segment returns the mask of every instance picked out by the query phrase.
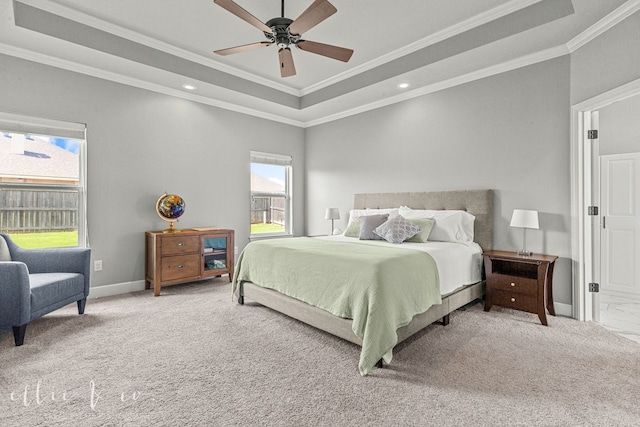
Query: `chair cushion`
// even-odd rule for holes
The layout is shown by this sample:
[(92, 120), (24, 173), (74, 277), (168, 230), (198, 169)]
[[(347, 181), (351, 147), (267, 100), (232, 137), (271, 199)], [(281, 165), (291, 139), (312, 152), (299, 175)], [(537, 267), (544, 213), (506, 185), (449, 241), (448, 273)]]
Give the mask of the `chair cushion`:
[(3, 261), (11, 261), (11, 255), (7, 244), (5, 239), (2, 237), (0, 237), (0, 262)]
[[(39, 312), (48, 307), (58, 305), (59, 302), (66, 300), (73, 296), (82, 295), (84, 291), (84, 275), (76, 273), (39, 273), (29, 275), (30, 286), (31, 290), (31, 311), (32, 315)], [(42, 315), (49, 311), (45, 311)]]

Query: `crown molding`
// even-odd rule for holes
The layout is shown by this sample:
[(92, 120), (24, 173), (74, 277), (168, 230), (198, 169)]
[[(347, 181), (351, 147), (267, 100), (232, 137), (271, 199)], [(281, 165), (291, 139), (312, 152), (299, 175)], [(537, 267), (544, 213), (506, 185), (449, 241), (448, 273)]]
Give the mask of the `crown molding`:
[(316, 119), (305, 121), (301, 121), (286, 117), (191, 93), (187, 93), (177, 89), (153, 83), (97, 68), (84, 65), (43, 54), (0, 43), (0, 53), (67, 70), (138, 88), (144, 89), (212, 106), (219, 108), (268, 120), (303, 128), (307, 128), (323, 124), (404, 101), (484, 78), (566, 55), (570, 53), (566, 45), (562, 45), (499, 64), (481, 69), (464, 75), (423, 87), (391, 97)]
[(307, 128), (334, 121), (408, 100), (481, 79), (563, 56), (570, 53), (565, 45), (561, 45), (556, 47), (548, 49), (488, 67), (453, 78), (419, 88), (412, 91), (403, 93), (399, 95), (387, 98), (317, 119), (305, 122), (304, 127)]
[(577, 36), (570, 40), (567, 44), (568, 49), (572, 53), (583, 46), (635, 13), (640, 9), (640, 0), (630, 0), (625, 3), (584, 31)]
[(0, 53), (46, 65), (110, 81), (175, 97), (189, 100), (223, 109), (253, 116), (298, 127), (305, 127), (303, 122), (286, 117), (238, 105), (230, 102), (222, 101), (169, 87), (101, 69), (54, 57), (44, 54), (0, 43)]
[(219, 62), (212, 59), (189, 51), (170, 44), (103, 20), (62, 5), (46, 0), (15, 0), (22, 3), (62, 17), (143, 45), (207, 67), (215, 69), (270, 88), (295, 96), (300, 96), (300, 91), (296, 89)]
[(513, 0), (470, 18), (424, 38), (409, 44), (393, 52), (382, 56), (330, 78), (300, 90), (301, 96), (304, 96), (332, 85), (341, 81), (355, 76), (424, 48), (460, 34), (535, 4), (543, 0)]
[[(0, 53), (75, 72), (208, 105), (219, 108), (293, 126), (307, 128), (323, 124), (411, 99), (477, 80), (569, 54), (578, 49), (640, 10), (640, 0), (629, 0), (580, 34), (565, 44), (488, 67), (440, 82), (418, 88), (408, 92), (311, 120), (296, 120), (285, 115), (274, 114), (239, 105), (232, 102), (222, 101), (116, 73), (5, 44), (0, 43)], [(388, 62), (406, 54), (422, 48), (533, 4), (542, 0), (515, 0), (407, 46), (401, 50), (372, 61), (347, 73), (342, 73), (331, 79), (300, 91), (282, 85), (289, 94), (298, 95), (320, 89), (319, 85), (328, 85)], [(137, 42), (216, 69), (244, 77), (239, 70), (217, 63), (215, 68), (211, 65), (214, 61), (128, 30), (124, 29), (54, 3), (49, 0), (15, 0)], [(280, 90), (273, 82), (264, 79), (267, 86)], [(248, 79), (257, 83), (263, 84), (260, 80)]]
[(540, 2), (541, 0), (512, 0), (415, 42), (359, 66), (318, 83), (299, 90), (273, 81), (194, 53), (170, 44), (114, 24), (48, 0), (15, 0), (20, 2), (109, 33), (205, 66), (216, 69), (288, 94), (300, 97), (324, 88), (341, 81), (357, 75), (416, 51), (490, 22)]

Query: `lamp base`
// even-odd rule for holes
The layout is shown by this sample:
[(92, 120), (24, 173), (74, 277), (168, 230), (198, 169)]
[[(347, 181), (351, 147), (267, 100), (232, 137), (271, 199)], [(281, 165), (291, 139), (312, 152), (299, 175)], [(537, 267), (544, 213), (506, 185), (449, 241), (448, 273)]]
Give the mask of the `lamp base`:
[(534, 253), (530, 251), (521, 250), (517, 252), (517, 255), (522, 256), (530, 256)]

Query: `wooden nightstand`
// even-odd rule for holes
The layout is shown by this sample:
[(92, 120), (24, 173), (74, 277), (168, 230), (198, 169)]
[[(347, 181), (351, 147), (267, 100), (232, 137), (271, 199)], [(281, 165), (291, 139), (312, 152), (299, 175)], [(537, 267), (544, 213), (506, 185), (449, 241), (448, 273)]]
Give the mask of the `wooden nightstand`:
[(555, 315), (553, 303), (552, 283), (554, 264), (557, 258), (556, 256), (537, 254), (529, 256), (519, 256), (516, 252), (498, 251), (483, 251), (486, 280), (486, 297), (484, 310), (489, 311), (493, 305), (524, 311), (537, 314), (542, 324), (547, 326), (545, 306), (550, 315)]

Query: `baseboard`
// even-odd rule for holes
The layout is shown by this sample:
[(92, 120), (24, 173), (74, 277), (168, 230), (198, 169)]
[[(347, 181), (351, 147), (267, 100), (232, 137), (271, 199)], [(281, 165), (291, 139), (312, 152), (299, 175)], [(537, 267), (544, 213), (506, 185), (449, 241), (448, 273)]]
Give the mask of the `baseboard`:
[(557, 315), (565, 317), (573, 317), (572, 309), (572, 305), (568, 304), (560, 303), (555, 302), (557, 303), (554, 303), (554, 307), (556, 314)]
[(100, 286), (92, 287), (90, 289), (89, 298), (99, 298), (117, 295), (125, 293), (140, 291), (145, 290), (145, 283), (144, 279), (139, 281), (127, 282), (109, 285)]

